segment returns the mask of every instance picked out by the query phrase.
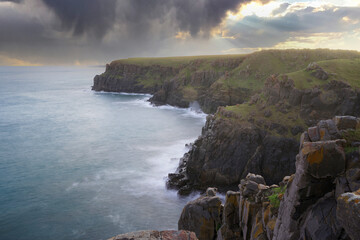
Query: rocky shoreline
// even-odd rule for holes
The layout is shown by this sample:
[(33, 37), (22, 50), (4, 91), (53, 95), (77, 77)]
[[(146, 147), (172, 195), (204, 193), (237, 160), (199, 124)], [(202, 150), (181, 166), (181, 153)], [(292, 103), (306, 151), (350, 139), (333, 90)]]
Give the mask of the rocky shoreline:
[[(302, 134), (299, 152), (296, 158), (296, 169), (295, 174), (286, 177), (277, 185), (268, 185), (262, 176), (250, 173), (240, 181), (239, 191), (227, 191), (225, 205), (221, 204), (220, 198), (214, 194), (214, 188), (209, 188), (203, 196), (187, 204), (184, 208), (179, 221), (179, 229), (194, 231), (199, 239), (248, 239), (265, 240), (270, 239), (277, 240), (300, 239), (360, 239), (360, 146), (360, 119), (348, 116), (336, 117), (332, 120), (320, 121), (316, 127), (310, 128)], [(354, 136), (356, 132), (356, 139), (348, 136)]]
[[(348, 216), (357, 219), (358, 203), (360, 171), (359, 159), (360, 125), (360, 94), (358, 79), (348, 79), (321, 66), (312, 60), (322, 60), (346, 58), (359, 57), (359, 53), (316, 50), (285, 50), (281, 51), (265, 51), (245, 56), (194, 59), (176, 65), (135, 63), (124, 61), (116, 61), (106, 66), (106, 72), (94, 78), (93, 90), (100, 91), (147, 93), (154, 94), (150, 101), (156, 105), (168, 104), (179, 107), (186, 107), (195, 102), (209, 115), (201, 134), (180, 161), (176, 172), (168, 174), (167, 188), (178, 190), (179, 195), (187, 195), (194, 191), (204, 192), (201, 197), (185, 206), (179, 221), (179, 229), (195, 232), (198, 239), (360, 239), (359, 231)], [(275, 60), (283, 62), (284, 66), (272, 65), (263, 69), (253, 63), (274, 64)], [(224, 206), (216, 195), (216, 190), (227, 194)], [(293, 73), (273, 72), (284, 67)], [(162, 239), (157, 231), (152, 239)], [(274, 61), (260, 62), (268, 57)]]

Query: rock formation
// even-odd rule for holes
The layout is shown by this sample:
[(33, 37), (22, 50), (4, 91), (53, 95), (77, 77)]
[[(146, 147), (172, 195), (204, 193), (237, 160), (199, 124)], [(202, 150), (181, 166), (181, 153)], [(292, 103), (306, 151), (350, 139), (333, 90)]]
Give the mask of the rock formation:
[(187, 231), (175, 231), (171, 230), (167, 231), (156, 231), (151, 230), (147, 231), (139, 231), (130, 233), (122, 234), (121, 234), (107, 240), (198, 240), (198, 239), (195, 234), (195, 233)]
[[(314, 127), (310, 127), (307, 131), (302, 134), (299, 153), (296, 157), (296, 173), (290, 176), (285, 176), (279, 184), (268, 186), (264, 178), (260, 175), (250, 174), (240, 181), (238, 192), (228, 191), (226, 195), (226, 199), (223, 209), (217, 205), (216, 209), (222, 209), (222, 215), (221, 227), (216, 229), (214, 224), (207, 228), (208, 233), (202, 232), (198, 239), (215, 239), (221, 240), (240, 239), (276, 240), (289, 239), (360, 239), (360, 148), (352, 143), (360, 142), (360, 118), (348, 116), (341, 116), (333, 119), (321, 121)], [(187, 228), (186, 219), (182, 218), (182, 230), (196, 230)], [(201, 216), (209, 215), (206, 208), (202, 208)], [(195, 203), (189, 203), (186, 208), (191, 210)], [(204, 196), (199, 199), (208, 199), (214, 197)], [(216, 236), (210, 234), (216, 230)], [(197, 222), (191, 222), (193, 227)], [(199, 224), (205, 222), (200, 220)]]
[[(286, 77), (280, 79), (274, 75), (267, 79), (261, 95), (254, 95), (249, 103), (238, 105), (240, 110), (246, 107), (241, 114), (236, 112), (237, 106), (226, 108), (220, 107), (214, 116), (210, 115), (203, 129), (202, 134), (194, 143), (191, 150), (181, 160), (177, 172), (169, 175), (168, 187), (179, 189), (179, 194), (188, 194), (194, 189), (203, 191), (209, 186), (214, 186), (222, 190), (236, 187), (241, 178), (243, 178), (250, 172), (262, 175), (269, 184), (278, 183), (286, 175), (292, 175), (295, 171), (295, 158), (299, 145), (299, 134), (303, 129), (319, 120), (338, 115), (360, 115), (360, 92), (341, 82), (332, 81), (319, 88), (308, 90), (295, 89), (294, 82)], [(319, 135), (310, 136), (316, 138), (320, 137), (318, 128), (314, 129), (314, 133)], [(274, 115), (269, 109), (276, 110)], [(326, 122), (318, 123), (325, 126)], [(333, 131), (330, 125), (329, 132)]]
[(187, 230), (195, 232), (197, 236), (200, 240), (214, 239), (216, 235), (217, 228), (219, 228), (221, 224), (221, 215), (222, 209), (221, 202), (220, 198), (216, 196), (216, 192), (211, 187), (204, 196), (202, 196), (195, 200), (188, 203), (184, 208), (181, 214), (178, 224), (178, 230)]

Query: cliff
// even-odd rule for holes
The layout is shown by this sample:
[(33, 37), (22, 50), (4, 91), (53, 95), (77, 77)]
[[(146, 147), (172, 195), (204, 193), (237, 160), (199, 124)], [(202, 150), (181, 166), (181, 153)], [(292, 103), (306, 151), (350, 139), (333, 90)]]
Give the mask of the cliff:
[[(167, 187), (179, 190), (178, 194), (185, 195), (195, 190), (204, 191), (208, 189), (205, 195), (185, 206), (179, 221), (179, 228), (195, 232), (198, 239), (359, 239), (359, 168), (359, 148), (360, 84), (360, 53), (352, 51), (321, 50), (269, 50), (246, 55), (208, 56), (172, 58), (146, 58), (118, 60), (107, 65), (104, 73), (95, 77), (93, 90), (98, 91), (149, 93), (154, 94), (150, 101), (157, 105), (168, 104), (185, 108), (196, 101), (206, 113), (210, 113), (200, 136), (180, 161), (178, 169), (168, 176)], [(227, 192), (224, 206), (215, 194), (217, 190)], [(356, 117), (339, 117), (324, 121), (340, 115), (351, 115)], [(138, 234), (152, 234), (153, 231)]]
[[(205, 239), (212, 240), (240, 239), (277, 240), (284, 239), (288, 240), (299, 239), (360, 239), (360, 145), (360, 118), (345, 116), (327, 120), (322, 120), (314, 127), (309, 128), (302, 134), (299, 152), (296, 158), (296, 170), (294, 175), (284, 177), (278, 185), (269, 185), (261, 175), (249, 174), (240, 181), (238, 191), (227, 191), (225, 205), (219, 203), (220, 199), (214, 194), (215, 188), (209, 188), (206, 194), (186, 205), (179, 220), (179, 228), (195, 232), (200, 240)], [(188, 218), (195, 215), (196, 217)]]
[(269, 184), (279, 183), (284, 175), (292, 175), (295, 171), (295, 159), (299, 146), (300, 133), (305, 129), (320, 120), (332, 117), (336, 115), (360, 115), (360, 91), (345, 82), (333, 80), (311, 89), (301, 89), (296, 87), (295, 82), (286, 75), (277, 77), (273, 75), (266, 80), (263, 90), (251, 98), (249, 102), (233, 106), (219, 107), (215, 114), (209, 116), (201, 135), (192, 146), (191, 150), (181, 159), (179, 167), (175, 173), (169, 175), (168, 187), (178, 189), (180, 194), (188, 194), (194, 190), (204, 191), (208, 186), (214, 186), (220, 190), (237, 188), (239, 181), (249, 173), (261, 174)]
[[(168, 104), (181, 107), (188, 107), (191, 102), (197, 101), (205, 113), (215, 113), (219, 106), (233, 105), (242, 103), (249, 100), (252, 95), (262, 89), (267, 78), (273, 74), (291, 74), (292, 78), (296, 80), (296, 84), (302, 85), (304, 80), (308, 78), (312, 82), (306, 82), (305, 87), (316, 85), (319, 81), (311, 75), (301, 72), (312, 62), (317, 62), (326, 69), (337, 71), (337, 75), (328, 75), (328, 80), (352, 79), (356, 72), (350, 74), (339, 74), (338, 66), (352, 68), (359, 64), (355, 59), (360, 58), (360, 53), (353, 51), (333, 51), (321, 50), (269, 50), (246, 55), (232, 55), (185, 57), (157, 58), (133, 58), (114, 61), (106, 66), (106, 70), (103, 74), (95, 76), (92, 89), (96, 91), (121, 92), (150, 93), (154, 95), (150, 101), (155, 104)], [(341, 58), (342, 61), (330, 62)]]

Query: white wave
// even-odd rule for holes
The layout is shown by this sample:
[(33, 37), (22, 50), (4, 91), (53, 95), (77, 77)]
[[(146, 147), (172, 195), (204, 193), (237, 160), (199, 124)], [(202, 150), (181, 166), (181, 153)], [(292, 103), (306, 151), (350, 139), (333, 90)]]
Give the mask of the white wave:
[(95, 94), (105, 94), (116, 95), (133, 96), (142, 96), (147, 97), (149, 98), (153, 96), (154, 95), (143, 93), (134, 93), (118, 92), (112, 92), (100, 91), (96, 91), (90, 90)]

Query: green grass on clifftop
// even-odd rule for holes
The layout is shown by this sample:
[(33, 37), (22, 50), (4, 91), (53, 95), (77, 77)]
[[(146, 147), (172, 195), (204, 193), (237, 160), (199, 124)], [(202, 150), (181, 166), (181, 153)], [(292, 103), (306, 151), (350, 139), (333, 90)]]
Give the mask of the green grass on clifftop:
[(337, 59), (321, 61), (317, 62), (320, 67), (329, 74), (329, 79), (325, 80), (317, 79), (316, 77), (312, 76), (310, 72), (305, 69), (298, 71), (286, 74), (289, 78), (294, 80), (295, 86), (300, 89), (307, 89), (323, 85), (333, 80), (343, 81), (347, 83), (353, 87), (360, 88), (360, 58), (355, 58), (353, 59)]
[[(360, 57), (360, 53), (356, 51), (335, 50), (321, 49), (312, 50), (308, 49), (303, 49), (301, 50), (269, 50), (257, 52), (247, 55), (245, 59), (237, 68), (232, 71), (227, 79), (220, 79), (224, 84), (230, 87), (238, 87), (257, 90), (262, 88), (267, 77), (273, 74), (284, 74), (299, 71), (305, 69), (309, 63), (330, 60), (337, 62), (337, 59), (341, 59), (346, 60), (351, 59), (356, 62), (354, 59)], [(341, 69), (340, 64), (337, 69)]]
[(216, 60), (223, 59), (227, 59), (240, 58), (246, 55), (242, 54), (236, 54), (234, 55), (212, 55), (194, 56), (190, 56), (170, 57), (148, 58), (133, 58), (123, 59), (117, 60), (112, 62), (112, 64), (133, 64), (143, 66), (159, 65), (169, 67), (178, 67), (189, 64), (190, 63), (197, 60), (210, 62)]

